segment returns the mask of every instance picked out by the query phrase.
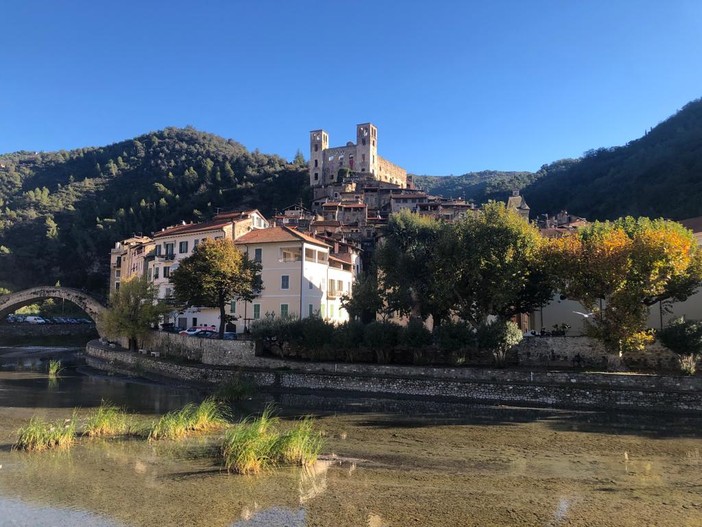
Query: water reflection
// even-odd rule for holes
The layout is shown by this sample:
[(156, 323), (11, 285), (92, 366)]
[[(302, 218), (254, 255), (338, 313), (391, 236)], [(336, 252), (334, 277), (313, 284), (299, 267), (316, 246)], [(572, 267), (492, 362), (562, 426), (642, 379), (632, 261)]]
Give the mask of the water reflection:
[(235, 522), (231, 527), (270, 527), (274, 526), (297, 527), (303, 527), (307, 525), (306, 520), (305, 509), (291, 509), (280, 507), (273, 507), (262, 511), (254, 513), (249, 517)]
[[(88, 525), (98, 527), (121, 527), (125, 525), (99, 515), (84, 511), (58, 507), (39, 506), (16, 499), (7, 498), (0, 496), (0, 524), (16, 527), (35, 527), (41, 525), (50, 525), (54, 527), (73, 527), (77, 525)], [(7, 520), (11, 521), (9, 524), (3, 523)]]

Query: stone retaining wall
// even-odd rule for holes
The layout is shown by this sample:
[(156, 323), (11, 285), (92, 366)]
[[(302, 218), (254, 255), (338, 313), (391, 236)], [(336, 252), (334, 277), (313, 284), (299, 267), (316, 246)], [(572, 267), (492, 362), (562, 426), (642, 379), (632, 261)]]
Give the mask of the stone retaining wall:
[(123, 373), (136, 371), (196, 383), (217, 384), (236, 376), (243, 376), (261, 388), (273, 391), (343, 391), (385, 396), (451, 398), (477, 402), (574, 408), (687, 412), (702, 413), (702, 378), (673, 376), (531, 371), (525, 370), (497, 370), (462, 368), (433, 368), (410, 366), (385, 366), (364, 364), (301, 363), (246, 355), (240, 364), (233, 360), (228, 367), (179, 364), (158, 358), (112, 349), (93, 341), (87, 346), (88, 364), (94, 367)]

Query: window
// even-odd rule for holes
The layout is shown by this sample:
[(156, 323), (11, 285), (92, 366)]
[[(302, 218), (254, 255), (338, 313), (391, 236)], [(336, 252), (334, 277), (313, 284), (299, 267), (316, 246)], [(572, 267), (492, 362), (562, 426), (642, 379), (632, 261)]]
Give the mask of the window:
[(157, 256), (161, 256), (162, 252), (162, 247), (160, 244), (155, 246), (155, 255)]
[(193, 245), (193, 247), (197, 247), (198, 246), (200, 241), (199, 239), (195, 239)]
[(316, 260), (315, 256), (315, 252), (313, 249), (307, 248), (305, 250), (305, 261), (311, 262), (315, 262)]
[(254, 304), (253, 307), (253, 319), (255, 320), (260, 319), (261, 313), (261, 308), (260, 304)]
[(281, 278), (281, 289), (285, 289), (285, 290), (289, 289), (289, 275), (283, 275)]
[(231, 314), (235, 314), (236, 312), (236, 301), (231, 301), (230, 308), (230, 312)]
[(152, 280), (152, 271), (153, 270), (149, 269), (147, 271), (147, 280), (150, 281)]
[(187, 253), (188, 251), (188, 242), (186, 241), (181, 241), (179, 244), (179, 252), (180, 254)]
[(308, 316), (311, 317), (312, 317), (314, 313), (313, 308), (313, 304), (309, 304), (308, 307)]
[(166, 243), (164, 245), (166, 256), (173, 256), (174, 252), (174, 243)]
[(318, 172), (315, 172), (314, 175), (314, 179), (316, 182), (319, 178)]
[(169, 278), (170, 276), (170, 267), (168, 266), (164, 266), (163, 271), (163, 277), (165, 278)]
[(160, 279), (159, 278), (159, 269), (160, 268), (156, 267), (154, 269), (154, 275), (153, 273), (154, 280)]
[(315, 144), (314, 147), (314, 151), (317, 152), (318, 150), (319, 145)]
[(120, 282), (116, 282), (115, 285), (115, 291), (118, 291), (120, 287)]
[(262, 259), (262, 249), (260, 248), (256, 248), (254, 251), (254, 261), (260, 263), (261, 263)]
[(194, 317), (192, 319), (192, 326), (197, 326), (197, 319), (198, 318)]
[(115, 270), (115, 278), (120, 278), (121, 276), (121, 270), (117, 269), (119, 270)]
[(283, 317), (287, 317), (288, 315), (288, 304), (281, 304), (280, 307), (280, 316)]
[(317, 168), (318, 166), (318, 161), (316, 158), (314, 161), (314, 167)]
[(308, 289), (310, 289), (310, 290), (314, 288), (314, 284), (310, 279), (308, 282)]
[(281, 260), (284, 262), (292, 262), (301, 261), (301, 249), (293, 247), (294, 248), (285, 248), (281, 249)]

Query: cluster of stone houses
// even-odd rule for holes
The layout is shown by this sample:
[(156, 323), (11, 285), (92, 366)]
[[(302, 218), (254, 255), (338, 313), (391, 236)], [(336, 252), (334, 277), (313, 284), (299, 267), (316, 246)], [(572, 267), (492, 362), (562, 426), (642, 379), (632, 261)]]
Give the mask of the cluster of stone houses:
[[(312, 211), (300, 205), (292, 206), (267, 219), (257, 210), (221, 212), (208, 221), (200, 223), (185, 223), (163, 229), (150, 237), (136, 236), (117, 243), (111, 252), (110, 294), (119, 288), (121, 281), (135, 275), (144, 276), (155, 286), (159, 299), (169, 299), (173, 293), (170, 276), (182, 259), (189, 256), (203, 239), (228, 239), (262, 266), (263, 289), (260, 296), (251, 302), (235, 301), (228, 307), (234, 321), (229, 329), (243, 332), (253, 321), (272, 316), (304, 317), (317, 316), (334, 323), (341, 323), (349, 319), (341, 304), (342, 295), (350, 295), (353, 282), (361, 273), (389, 216), (404, 209), (451, 222), (477, 210), (473, 204), (465, 201), (431, 196), (416, 187), (404, 169), (378, 156), (378, 129), (370, 123), (357, 125), (357, 142), (340, 147), (329, 147), (329, 136), (323, 129), (310, 132), (309, 182), (313, 192)], [(581, 304), (556, 296), (550, 304), (533, 313), (520, 317), (520, 325), (526, 330), (550, 329), (554, 326), (569, 325), (571, 334), (582, 334), (584, 318)], [(181, 328), (197, 325), (219, 325), (219, 314), (217, 309), (194, 306), (181, 311), (175, 311), (165, 320)], [(587, 220), (562, 212), (553, 217), (539, 217), (535, 221), (545, 236), (561, 236), (587, 224)], [(682, 315), (702, 320), (702, 295), (694, 295), (689, 301), (676, 305), (672, 313), (652, 309), (651, 327), (658, 327), (673, 316)], [(529, 220), (530, 209), (522, 196), (516, 191), (508, 198), (507, 205)], [(702, 232), (702, 221), (690, 222), (694, 232)]]

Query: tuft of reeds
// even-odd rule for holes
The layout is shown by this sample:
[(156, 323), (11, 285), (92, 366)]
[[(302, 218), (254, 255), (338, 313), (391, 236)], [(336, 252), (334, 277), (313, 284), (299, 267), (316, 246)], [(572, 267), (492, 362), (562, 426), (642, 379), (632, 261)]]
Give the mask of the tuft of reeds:
[(303, 419), (287, 432), (282, 433), (278, 430), (279, 420), (273, 416), (270, 406), (264, 412), (261, 417), (254, 419), (248, 418), (238, 424), (226, 433), (222, 447), (222, 454), (225, 468), (230, 472), (241, 474), (256, 474), (276, 464), (308, 465), (314, 463), (323, 445), (321, 434), (315, 430), (312, 418), (308, 417)]
[(57, 360), (51, 359), (48, 364), (48, 372), (49, 378), (53, 379), (57, 378), (62, 370), (61, 361)]
[(67, 448), (71, 446), (75, 439), (75, 419), (67, 419), (64, 421), (58, 421), (53, 423), (45, 421), (37, 417), (33, 417), (27, 426), (23, 427), (18, 430), (18, 438), (13, 448), (28, 451), (41, 451), (53, 448)]
[(128, 415), (120, 408), (104, 401), (101, 404), (94, 412), (88, 415), (83, 431), (83, 435), (90, 437), (111, 436), (128, 434), (130, 431), (130, 420)]
[(253, 384), (242, 378), (238, 375), (235, 376), (218, 386), (214, 396), (218, 399), (227, 402), (239, 401), (253, 394), (254, 390)]
[(167, 413), (160, 418), (153, 426), (148, 435), (148, 440), (173, 439), (179, 439), (194, 431), (209, 431), (222, 428), (228, 423), (220, 404), (213, 398), (207, 398), (199, 405), (188, 404), (180, 410)]
[(225, 436), (222, 447), (222, 454), (227, 471), (242, 474), (257, 474), (275, 463), (275, 454), (274, 449), (279, 437), (274, 427), (277, 420), (264, 411), (264, 415), (257, 419), (246, 419), (229, 430)]
[(290, 430), (282, 434), (276, 444), (275, 449), (277, 456), (282, 463), (303, 466), (313, 464), (317, 459), (323, 445), (323, 439), (320, 432), (315, 430), (313, 418), (306, 416), (301, 420)]

